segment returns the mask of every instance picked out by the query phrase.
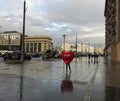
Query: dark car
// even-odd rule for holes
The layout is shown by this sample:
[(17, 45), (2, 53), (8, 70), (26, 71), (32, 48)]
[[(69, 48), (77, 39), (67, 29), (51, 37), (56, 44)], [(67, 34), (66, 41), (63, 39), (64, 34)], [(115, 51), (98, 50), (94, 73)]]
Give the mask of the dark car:
[(56, 54), (54, 57), (54, 58), (61, 59), (61, 54)]
[(9, 59), (12, 59), (16, 57), (13, 55), (13, 52), (4, 52), (6, 53), (2, 54), (2, 57), (4, 60), (5, 61)]
[(31, 58), (31, 55), (26, 53), (25, 55), (24, 53), (24, 60), (29, 60), (30, 62)]
[[(7, 52), (2, 55), (2, 56), (4, 60), (4, 61), (9, 60), (20, 60), (21, 58), (21, 52), (13, 52), (11, 53)], [(29, 60), (30, 62), (31, 58), (31, 55), (30, 54), (26, 54), (25, 52), (24, 56), (24, 60)]]
[(40, 54), (38, 53), (34, 53), (33, 52), (32, 57), (40, 57)]
[(46, 59), (52, 58), (52, 54), (51, 50), (45, 50), (47, 51), (42, 54), (42, 58), (43, 60)]

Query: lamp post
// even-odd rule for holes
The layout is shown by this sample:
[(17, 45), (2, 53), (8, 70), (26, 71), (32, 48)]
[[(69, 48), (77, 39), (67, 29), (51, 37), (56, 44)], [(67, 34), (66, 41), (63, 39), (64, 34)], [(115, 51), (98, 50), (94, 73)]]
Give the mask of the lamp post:
[[(24, 4), (23, 13), (23, 28), (22, 41), (21, 54), (22, 52), (21, 58), (22, 64), (24, 61), (24, 49), (25, 51), (24, 47), (24, 43), (25, 29), (25, 20), (26, 6), (26, 0), (24, 0)], [(23, 101), (23, 81), (24, 69), (24, 65), (22, 65), (21, 70), (20, 83), (20, 101)]]
[(24, 4), (23, 13), (23, 29), (22, 42), (22, 50), (21, 53), (22, 51), (21, 61), (24, 62), (24, 42), (25, 30), (25, 19), (26, 7), (26, 1), (24, 0)]
[(77, 32), (76, 31), (72, 31), (76, 34), (76, 40), (75, 44), (76, 52), (76, 63), (77, 61), (77, 47), (78, 49), (77, 44)]
[[(0, 45), (0, 50), (2, 50), (3, 41), (2, 36), (3, 35), (0, 35), (1, 42)], [(0, 30), (2, 27), (3, 26), (0, 26)], [(0, 33), (1, 34), (1, 31)]]
[[(77, 58), (77, 31), (76, 33), (76, 58)], [(76, 59), (76, 60), (77, 60), (77, 59)]]
[(81, 43), (81, 53), (83, 56), (83, 43)]
[(11, 52), (11, 35), (8, 35), (8, 39), (9, 49)]
[(66, 35), (63, 35), (64, 45), (64, 52), (65, 50), (65, 39)]
[(90, 55), (90, 44), (89, 42), (88, 46), (89, 50), (88, 48), (88, 52)]

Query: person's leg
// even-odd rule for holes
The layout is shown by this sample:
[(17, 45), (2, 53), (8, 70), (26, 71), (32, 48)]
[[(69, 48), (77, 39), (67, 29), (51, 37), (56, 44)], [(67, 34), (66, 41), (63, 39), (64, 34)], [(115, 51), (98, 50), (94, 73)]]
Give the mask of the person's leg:
[(67, 69), (67, 65), (68, 65), (66, 62), (66, 73), (68, 71)]
[(69, 65), (68, 63), (69, 69), (71, 71), (70, 63)]

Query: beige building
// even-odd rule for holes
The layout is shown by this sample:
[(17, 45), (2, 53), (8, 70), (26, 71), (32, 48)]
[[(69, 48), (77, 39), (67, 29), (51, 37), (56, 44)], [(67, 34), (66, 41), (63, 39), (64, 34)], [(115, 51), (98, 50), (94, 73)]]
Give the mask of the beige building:
[[(25, 42), (24, 41), (25, 45), (25, 52), (33, 53), (37, 53), (46, 51), (47, 50), (51, 50), (53, 47), (52, 43), (52, 39), (50, 37), (46, 36), (41, 36), (43, 37), (37, 36), (33, 36), (35, 37), (30, 36), (26, 36), (24, 40)], [(5, 31), (7, 32), (0, 33), (0, 52), (7, 50), (13, 51), (16, 50), (21, 50), (21, 36), (22, 34), (16, 31)]]
[(25, 52), (32, 53), (37, 53), (41, 52), (42, 53), (47, 50), (51, 50), (53, 47), (52, 39), (51, 38), (46, 36), (45, 38), (45, 36), (41, 37), (35, 36), (27, 36), (29, 37), (25, 37)]
[(104, 15), (106, 20), (105, 21), (105, 26), (106, 32), (105, 30), (106, 34), (105, 36), (106, 40), (105, 53), (106, 58), (111, 62), (120, 62), (120, 0), (106, 0), (105, 9)]
[(0, 33), (0, 48), (1, 52), (3, 50), (20, 50), (20, 43), (21, 37), (21, 33), (20, 33), (16, 31), (5, 31), (7, 32)]
[[(81, 43), (78, 43), (77, 46), (77, 52), (84, 53), (94, 53), (94, 47), (90, 45)], [(71, 51), (76, 51), (76, 45), (75, 44), (65, 43), (66, 44), (62, 44), (62, 50), (68, 51), (73, 50)], [(65, 46), (65, 50), (64, 48)]]
[(99, 47), (97, 48), (96, 49), (96, 53), (103, 55), (104, 53), (104, 48), (103, 47)]

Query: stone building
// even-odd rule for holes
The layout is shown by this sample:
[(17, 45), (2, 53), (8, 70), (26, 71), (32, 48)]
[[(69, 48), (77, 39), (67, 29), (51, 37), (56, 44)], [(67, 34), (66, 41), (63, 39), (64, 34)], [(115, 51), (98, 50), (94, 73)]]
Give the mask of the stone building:
[(104, 14), (105, 18), (105, 31), (106, 29), (105, 34), (106, 32), (105, 38), (105, 42), (106, 40), (105, 45), (105, 55), (108, 60), (108, 61), (113, 62), (120, 62), (120, 0), (106, 0), (105, 6), (105, 10)]
[(36, 36), (28, 36), (26, 37), (25, 38), (25, 52), (30, 53), (37, 53), (41, 52), (42, 53), (47, 50), (51, 50), (53, 47), (52, 39), (50, 37), (46, 36), (47, 37), (43, 36), (44, 37)]
[[(37, 53), (41, 52), (42, 53), (47, 50), (51, 50), (53, 47), (52, 39), (50, 37), (46, 36), (41, 36), (43, 37), (37, 36), (32, 37), (30, 36), (25, 36), (24, 42), (25, 44), (25, 52), (33, 53)], [(0, 52), (4, 51), (8, 50), (6, 51), (11, 50), (9, 51), (21, 50), (21, 38), (22, 34), (16, 31), (5, 31), (7, 32), (0, 33)]]
[(1, 52), (3, 50), (20, 50), (20, 43), (21, 37), (21, 33), (20, 33), (16, 31), (6, 31), (2, 33), (0, 33), (0, 48)]
[[(94, 53), (94, 47), (89, 44), (78, 43), (77, 46), (77, 52), (80, 53)], [(66, 44), (62, 44), (62, 48), (61, 46), (62, 50), (68, 51), (72, 50), (72, 51), (76, 52), (76, 45), (74, 44), (68, 43), (64, 43)], [(65, 49), (64, 50), (64, 48), (65, 48)]]

